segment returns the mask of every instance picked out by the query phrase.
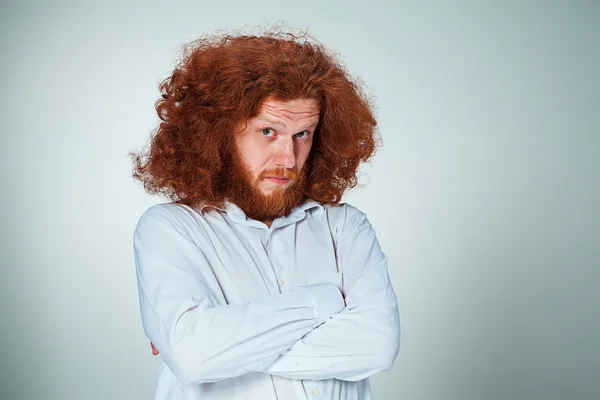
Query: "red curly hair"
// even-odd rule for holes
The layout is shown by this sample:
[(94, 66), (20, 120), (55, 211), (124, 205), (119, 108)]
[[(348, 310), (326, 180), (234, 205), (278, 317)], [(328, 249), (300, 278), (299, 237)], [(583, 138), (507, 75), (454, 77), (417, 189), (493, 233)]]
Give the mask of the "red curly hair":
[(229, 35), (207, 37), (188, 44), (182, 58), (171, 75), (160, 84), (162, 97), (156, 102), (156, 109), (161, 121), (154, 133), (148, 148), (140, 153), (131, 153), (134, 163), (133, 176), (142, 182), (147, 192), (166, 196), (173, 201), (190, 205), (205, 204), (222, 204), (226, 195), (226, 161), (236, 126), (258, 114), (262, 102), (267, 98), (284, 101), (302, 98), (315, 99), (320, 103), (320, 118), (307, 164), (307, 196), (322, 203), (338, 203), (346, 189), (354, 187), (357, 183), (357, 170), (361, 161), (367, 161), (374, 153), (377, 143), (376, 123), (370, 102), (358, 83), (354, 81), (335, 58), (320, 44), (306, 35), (267, 33), (259, 36)]

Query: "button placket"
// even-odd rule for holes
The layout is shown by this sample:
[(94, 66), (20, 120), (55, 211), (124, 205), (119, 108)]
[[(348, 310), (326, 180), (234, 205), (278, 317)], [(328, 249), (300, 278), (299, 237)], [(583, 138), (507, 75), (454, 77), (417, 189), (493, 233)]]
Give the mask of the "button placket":
[(278, 246), (279, 247), (275, 253), (276, 259), (280, 261), (275, 263), (279, 270), (278, 279), (277, 281), (280, 287), (285, 286), (284, 274), (286, 263), (285, 259), (288, 247), (285, 242), (281, 242)]
[(283, 271), (282, 264), (277, 262), (280, 257), (280, 255), (282, 248), (285, 252), (286, 246), (284, 245), (275, 251), (274, 250), (275, 231), (271, 231), (268, 235), (267, 248), (267, 255), (271, 264), (276, 281), (277, 284), (280, 289), (285, 285), (285, 281), (283, 277)]
[(269, 231), (266, 231), (263, 241), (263, 246), (265, 250), (267, 257), (269, 257), (270, 251), (270, 243), (271, 235)]

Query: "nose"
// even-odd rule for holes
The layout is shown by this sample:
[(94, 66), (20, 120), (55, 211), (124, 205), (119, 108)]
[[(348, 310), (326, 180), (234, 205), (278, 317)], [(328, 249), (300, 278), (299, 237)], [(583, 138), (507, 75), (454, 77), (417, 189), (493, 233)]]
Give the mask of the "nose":
[(277, 167), (282, 167), (288, 169), (293, 169), (296, 165), (296, 160), (295, 149), (294, 145), (293, 140), (285, 140), (280, 146), (274, 155), (274, 162)]

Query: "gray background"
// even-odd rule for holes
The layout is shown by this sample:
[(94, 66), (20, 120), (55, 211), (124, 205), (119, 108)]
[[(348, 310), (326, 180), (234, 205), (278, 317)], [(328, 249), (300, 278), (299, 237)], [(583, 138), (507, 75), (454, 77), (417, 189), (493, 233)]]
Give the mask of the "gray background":
[(600, 235), (600, 1), (313, 1), (273, 2), (255, 1), (157, 1), (153, 2), (3, 1), (0, 10), (0, 149), (1, 183), (0, 399), (151, 399), (158, 359), (152, 357), (141, 327), (132, 254), (132, 233), (139, 216), (150, 205), (164, 200), (149, 196), (132, 180), (127, 152), (144, 144), (157, 121), (153, 105), (158, 96), (157, 83), (171, 72), (182, 44), (214, 29), (237, 28), (281, 20), (308, 31), (340, 54), (347, 67), (364, 81), (368, 92), (376, 96), (377, 113), (384, 146), (360, 174), (364, 185), (344, 197), (368, 214), (387, 255), (400, 306), (403, 334), (400, 354), (392, 371), (372, 377), (374, 399), (600, 399), (599, 323)]

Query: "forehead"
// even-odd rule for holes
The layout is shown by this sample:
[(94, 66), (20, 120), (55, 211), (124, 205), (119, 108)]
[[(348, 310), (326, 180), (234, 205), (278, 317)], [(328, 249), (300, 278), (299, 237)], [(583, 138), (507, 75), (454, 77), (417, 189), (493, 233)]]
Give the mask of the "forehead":
[(318, 101), (314, 99), (297, 99), (286, 101), (280, 101), (272, 99), (266, 99), (262, 104), (259, 110), (258, 117), (267, 117), (283, 119), (289, 122), (299, 121), (305, 121), (308, 119), (318, 119), (320, 112), (320, 105)]

